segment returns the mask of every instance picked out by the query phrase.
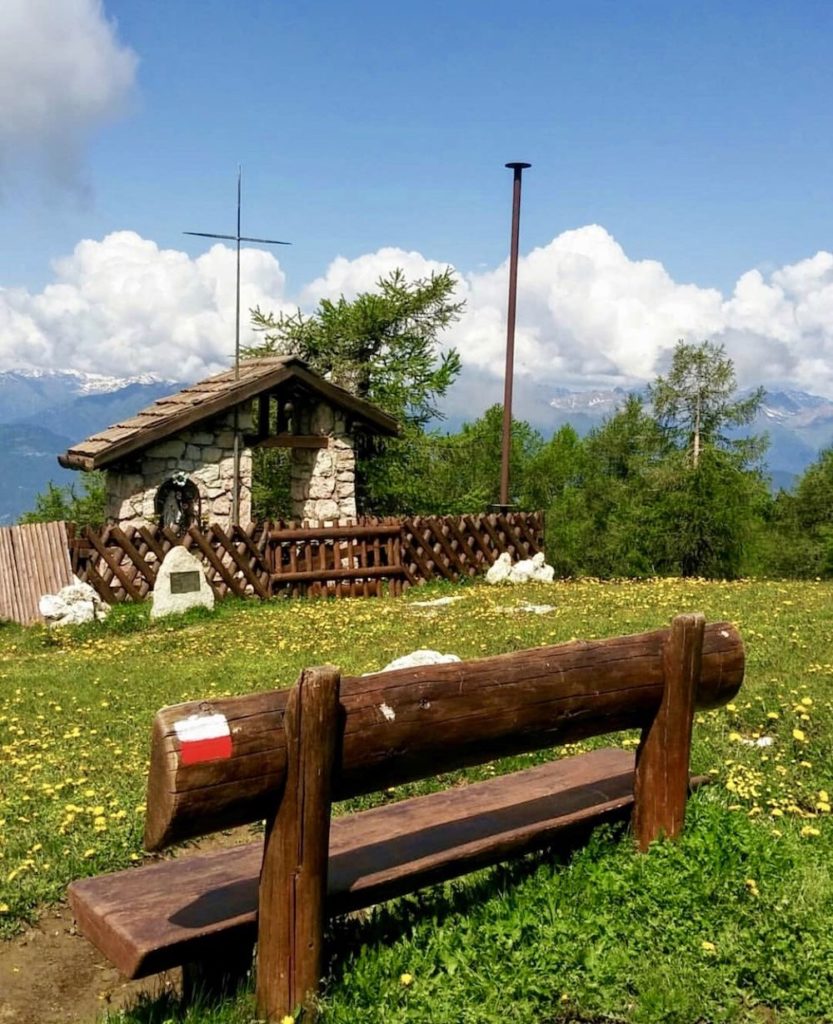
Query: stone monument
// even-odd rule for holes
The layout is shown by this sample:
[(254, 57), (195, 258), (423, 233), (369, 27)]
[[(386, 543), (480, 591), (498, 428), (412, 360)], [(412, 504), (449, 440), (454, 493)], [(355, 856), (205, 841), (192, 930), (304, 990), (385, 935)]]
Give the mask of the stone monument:
[(196, 607), (204, 607), (213, 611), (215, 596), (206, 578), (201, 562), (183, 546), (174, 546), (167, 554), (162, 562), (157, 575), (152, 596), (151, 618), (154, 619), (174, 614), (180, 614)]

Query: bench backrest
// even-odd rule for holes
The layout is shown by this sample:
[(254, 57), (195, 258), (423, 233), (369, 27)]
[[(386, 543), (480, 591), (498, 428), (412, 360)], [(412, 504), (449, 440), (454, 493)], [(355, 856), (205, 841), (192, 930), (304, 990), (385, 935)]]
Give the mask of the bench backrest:
[[(679, 719), (690, 740), (692, 709), (717, 707), (735, 697), (744, 676), (744, 650), (738, 631), (727, 622), (704, 626), (703, 616), (680, 616), (669, 629), (599, 641), (567, 643), (476, 660), (340, 678), (336, 669), (317, 670), (333, 674), (338, 711), (331, 796), (338, 800), (495, 759), (632, 727), (647, 731), (662, 709)], [(287, 742), (284, 718), (292, 690), (279, 690), (238, 697), (193, 702), (162, 709), (154, 720), (144, 847), (154, 851), (174, 842), (273, 816), (287, 774)], [(675, 697), (669, 710), (670, 680), (682, 675), (689, 679), (688, 697)], [(688, 742), (680, 743), (676, 755), (688, 770)], [(661, 755), (651, 758), (651, 772), (664, 771)]]

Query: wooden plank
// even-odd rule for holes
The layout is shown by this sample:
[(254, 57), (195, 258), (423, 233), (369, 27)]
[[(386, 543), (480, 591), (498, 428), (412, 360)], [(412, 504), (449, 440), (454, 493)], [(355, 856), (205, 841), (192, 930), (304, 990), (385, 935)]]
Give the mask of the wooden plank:
[(39, 612), (37, 605), (37, 597), (44, 587), (39, 563), (30, 545), (28, 532), (21, 526), (11, 527), (17, 570), (16, 588), (19, 596), (21, 622), (28, 625), (39, 620)]
[[(406, 520), (402, 530), (400, 542), (402, 553), (407, 555), (421, 574), (421, 578), (425, 580), (433, 579), (435, 573), (428, 563), (427, 559), (423, 558), (419, 543), (414, 534), (415, 528), (412, 520)], [(407, 571), (412, 582), (416, 581), (416, 577), (412, 570), (408, 567)]]
[[(344, 579), (350, 579), (360, 581), (366, 577), (391, 577), (404, 574), (403, 567), (390, 567), (384, 566), (365, 568), (357, 566), (353, 568), (344, 568), (323, 570), (314, 568), (290, 572), (273, 574), (273, 579), (276, 583), (295, 582), (325, 582), (329, 580)], [(311, 565), (311, 559), (307, 560)]]
[[(620, 750), (606, 749), (554, 761), (528, 770), (334, 819), (330, 831), (327, 911), (334, 914), (355, 910), (520, 854), (568, 841), (573, 830), (627, 817), (632, 805), (633, 755)], [(254, 936), (263, 845), (259, 842), (205, 854), (185, 855), (150, 866), (74, 882), (68, 893), (79, 928), (127, 977), (140, 977), (250, 941)]]
[(120, 527), (115, 526), (112, 531), (111, 535), (125, 552), (142, 575), (149, 588), (152, 588), (155, 584), (157, 571), (148, 563), (125, 533)]
[(85, 582), (89, 583), (97, 592), (104, 602), (111, 604), (121, 603), (124, 599), (124, 592), (120, 593), (108, 583), (104, 580), (91, 559), (87, 565)]
[(224, 549), (240, 569), (246, 579), (252, 586), (256, 594), (263, 599), (268, 599), (270, 595), (268, 590), (259, 577), (252, 569), (250, 563), (238, 552), (234, 543), (218, 524), (214, 524), (212, 528), (215, 535), (220, 541)]
[(510, 522), (504, 514), (498, 514), (497, 519), (498, 523), (506, 538), (507, 546), (511, 548), (514, 553), (513, 557), (517, 560), (528, 556), (529, 554), (527, 547), (520, 535), (519, 530), (515, 524)]
[(452, 575), (452, 578), (456, 580), (460, 574), (466, 575), (465, 566), (461, 559), (454, 550), (443, 531), (443, 521), (435, 517), (428, 517), (425, 521), (426, 525), (438, 542), (440, 547), (448, 560), (448, 567)]
[(141, 601), (143, 597), (141, 592), (121, 566), (119, 557), (109, 551), (102, 539), (97, 536), (93, 530), (88, 535), (90, 542), (103, 560), (109, 567), (127, 594), (136, 601)]
[[(216, 572), (229, 591), (234, 594), (238, 594), (239, 589), (233, 574), (217, 554), (207, 536), (194, 525), (188, 529), (188, 535), (193, 541), (208, 563)], [(215, 590), (217, 585), (215, 582)]]
[(0, 616), (10, 621), (20, 622), (20, 616), (14, 583), (17, 577), (16, 561), (12, 539), (11, 528), (4, 527), (0, 529)]
[[(342, 679), (343, 742), (335, 783), (337, 800), (377, 790), (380, 769), (393, 785), (515, 754), (557, 745), (623, 728), (641, 728), (654, 717), (663, 695), (663, 646), (669, 635), (668, 629), (633, 636), (544, 647), (472, 661), (419, 667)], [(282, 730), (277, 728), (286, 705), (287, 691), (276, 690), (238, 697), (192, 702), (161, 710), (154, 721), (148, 787), (145, 844), (150, 851), (180, 840), (265, 818), (285, 774), (286, 748)], [(736, 695), (744, 675), (744, 648), (738, 632), (728, 623), (707, 626), (697, 707), (718, 707)], [(234, 739), (232, 756), (224, 760), (195, 765), (182, 764), (175, 723), (191, 714), (225, 714)]]
[(159, 540), (154, 531), (145, 526), (141, 526), (137, 529), (140, 535), (149, 548), (156, 556), (160, 564), (164, 559), (167, 550)]
[(481, 518), (481, 525), (483, 529), (488, 535), (494, 545), (495, 555), (493, 560), (496, 560), (499, 555), (507, 551), (507, 546), (500, 537), (491, 521), (492, 517), (489, 515), (483, 515)]
[(664, 688), (661, 703), (655, 716), (644, 728), (636, 762), (634, 832), (638, 846), (643, 850), (663, 834), (669, 838), (676, 838), (682, 830), (684, 822), (693, 719), (698, 685), (701, 673), (705, 619), (701, 613), (677, 616), (663, 648)]
[(20, 622), (20, 615), (15, 584), (17, 576), (16, 562), (11, 527), (0, 528), (0, 569), (2, 573), (0, 581), (3, 587), (5, 605), (3, 615), (11, 621)]
[(464, 572), (471, 576), (476, 575), (478, 571), (477, 562), (473, 553), (469, 540), (460, 529), (453, 516), (445, 517), (445, 522), (449, 532), (457, 542), (461, 561), (464, 567)]
[(259, 889), (258, 962), (256, 996), (258, 1015), (268, 1020), (294, 1014), (299, 1007), (305, 1007), (307, 1021), (315, 1018), (313, 1001), (323, 969), (324, 934), (331, 807), (331, 785), (336, 751), (339, 709), (339, 670), (330, 667), (305, 669), (290, 695), (283, 724), (287, 743), (287, 777), (278, 807), (267, 820)]
[(526, 540), (528, 556), (530, 558), (542, 549), (534, 533), (530, 528), (527, 521), (530, 516), (526, 513), (518, 512), (520, 513), (511, 513), (506, 517), (520, 534), (523, 534)]
[(497, 555), (486, 543), (483, 538), (483, 532), (479, 522), (479, 517), (476, 523), (472, 516), (467, 515), (463, 517), (463, 521), (470, 536), (472, 536), (480, 549), (488, 566), (496, 559)]

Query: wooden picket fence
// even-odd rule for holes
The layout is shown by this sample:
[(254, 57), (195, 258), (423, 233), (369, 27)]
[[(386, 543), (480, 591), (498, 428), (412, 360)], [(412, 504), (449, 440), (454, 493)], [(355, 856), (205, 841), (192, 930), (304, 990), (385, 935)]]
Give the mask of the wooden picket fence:
[(394, 518), (363, 517), (337, 525), (289, 521), (269, 521), (225, 529), (215, 524), (203, 530), (194, 525), (182, 534), (168, 527), (155, 526), (70, 529), (69, 545), (73, 571), (110, 604), (144, 600), (153, 588), (159, 566), (172, 546), (183, 545), (201, 560), (216, 596), (252, 596), (266, 599), (275, 596), (376, 596), (386, 593), (399, 595), (406, 587), (433, 579), (455, 580), (480, 574), (505, 551), (515, 559), (530, 557), (543, 548), (543, 523), (541, 513)]
[(68, 550), (68, 536), (65, 522), (60, 521), (0, 527), (0, 620), (10, 620), (26, 626), (40, 621), (39, 600), (42, 595), (56, 592), (73, 581)]

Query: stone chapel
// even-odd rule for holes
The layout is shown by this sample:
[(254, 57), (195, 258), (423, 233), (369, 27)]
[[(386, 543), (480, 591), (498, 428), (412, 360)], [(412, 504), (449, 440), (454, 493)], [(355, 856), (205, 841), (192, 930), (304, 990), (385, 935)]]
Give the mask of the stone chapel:
[(136, 415), (69, 448), (57, 461), (66, 468), (105, 472), (108, 522), (124, 527), (158, 523), (178, 527), (216, 523), (225, 528), (235, 522), (247, 524), (251, 521), (252, 451), (258, 447), (282, 447), (290, 449), (292, 514), (297, 519), (336, 521), (356, 516), (355, 483), (355, 442), (360, 432), (391, 436), (398, 434), (397, 422), (378, 407), (327, 381), (295, 356), (270, 356), (241, 361), (238, 370), (230, 369), (159, 400)]

